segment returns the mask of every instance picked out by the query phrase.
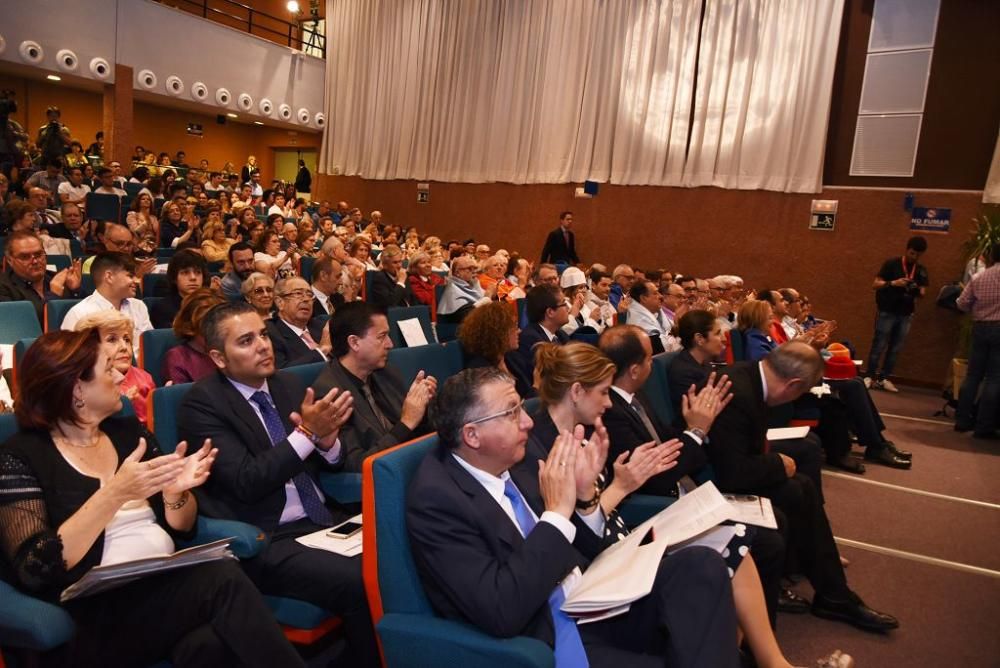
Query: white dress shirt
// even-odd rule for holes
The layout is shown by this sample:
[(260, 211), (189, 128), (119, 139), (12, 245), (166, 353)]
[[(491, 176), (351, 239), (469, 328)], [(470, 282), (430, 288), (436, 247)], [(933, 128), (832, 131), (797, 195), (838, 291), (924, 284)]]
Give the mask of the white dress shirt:
[[(293, 430), (287, 437), (288, 442), (299, 457), (303, 461), (314, 452), (318, 452), (328, 463), (335, 464), (341, 457), (341, 445), (339, 438), (327, 452), (317, 448), (310, 439), (300, 432)], [(279, 520), (279, 525), (295, 521), (307, 517), (306, 513), (298, 492), (293, 481), (289, 479), (284, 485), (286, 497), (286, 501)], [(266, 423), (259, 407), (250, 397), (257, 391), (262, 391), (270, 395), (266, 380), (261, 387), (255, 388), (240, 383), (230, 378), (226, 378), (240, 393), (260, 420), (266, 431)], [(314, 488), (321, 499), (326, 499), (321, 490), (313, 483)]]
[[(88, 315), (99, 312), (114, 309), (114, 305), (97, 291), (82, 300), (68, 311), (63, 321), (61, 329), (71, 331), (75, 329), (75, 324)], [(129, 298), (123, 300), (118, 310), (132, 319), (134, 327), (133, 332), (133, 346), (138, 352), (141, 333), (153, 329), (145, 303), (136, 298)]]

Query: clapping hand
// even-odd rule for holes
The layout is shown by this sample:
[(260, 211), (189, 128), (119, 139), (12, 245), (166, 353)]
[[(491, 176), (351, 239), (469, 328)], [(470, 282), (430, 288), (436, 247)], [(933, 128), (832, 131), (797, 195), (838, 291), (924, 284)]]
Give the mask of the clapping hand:
[(630, 452), (623, 452), (614, 462), (614, 484), (622, 488), (623, 495), (627, 495), (637, 490), (648, 480), (652, 477), (675, 467), (684, 443), (676, 438), (665, 443), (647, 442), (637, 447)]
[(686, 423), (691, 427), (699, 429), (706, 433), (710, 430), (715, 418), (728, 405), (732, 398), (730, 391), (732, 383), (725, 374), (716, 381), (716, 373), (712, 371), (705, 386), (698, 392), (693, 384), (682, 398), (682, 414)]
[(567, 518), (571, 516), (574, 511), (577, 498), (577, 489), (575, 472), (577, 454), (580, 449), (579, 442), (570, 432), (563, 431), (556, 439), (547, 459), (539, 462), (539, 486), (545, 510), (555, 512)]
[(428, 375), (421, 369), (409, 389), (403, 403), (400, 420), (411, 429), (416, 428), (423, 419), (427, 406), (436, 393), (437, 381), (433, 376)]
[(185, 463), (177, 452), (169, 455), (165, 455), (146, 461), (141, 461), (146, 451), (147, 445), (145, 438), (140, 438), (137, 448), (123, 460), (122, 464), (108, 486), (124, 502), (134, 500), (143, 500), (161, 491), (176, 480), (185, 467)]
[(289, 417), (293, 424), (300, 426), (314, 434), (320, 439), (318, 446), (322, 449), (327, 450), (335, 444), (340, 428), (347, 422), (353, 411), (353, 396), (348, 392), (333, 388), (322, 398), (316, 399), (313, 388), (308, 388), (303, 399), (299, 412), (292, 412)]
[(208, 479), (212, 466), (218, 453), (218, 449), (211, 446), (211, 439), (205, 439), (202, 447), (196, 452), (186, 457), (187, 441), (181, 441), (174, 452), (182, 458), (183, 466), (178, 476), (170, 483), (163, 488), (163, 494), (167, 496), (179, 496), (184, 492), (200, 486)]
[(606, 429), (599, 417), (594, 423), (594, 431), (589, 441), (584, 440), (584, 429), (582, 425), (576, 425), (573, 434), (574, 441), (580, 449), (577, 454), (574, 474), (576, 483), (577, 499), (588, 502), (593, 496), (597, 477), (602, 473), (607, 456), (609, 444), (609, 440)]

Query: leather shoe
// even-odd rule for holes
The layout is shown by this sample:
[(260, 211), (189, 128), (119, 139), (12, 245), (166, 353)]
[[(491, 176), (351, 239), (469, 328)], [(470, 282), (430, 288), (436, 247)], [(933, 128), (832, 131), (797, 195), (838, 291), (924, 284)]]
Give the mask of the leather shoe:
[(912, 465), (911, 461), (896, 456), (886, 448), (881, 448), (873, 453), (869, 449), (864, 456), (865, 460), (871, 462), (881, 464), (888, 467), (900, 469), (910, 469)]
[(838, 460), (828, 460), (827, 462), (830, 466), (855, 474), (863, 474), (866, 470), (864, 465), (855, 458), (848, 454), (846, 454)]
[(804, 614), (810, 611), (810, 604), (809, 600), (795, 593), (791, 590), (783, 587), (780, 593), (777, 607), (779, 612), (795, 614)]
[(893, 442), (888, 440), (883, 440), (882, 445), (898, 458), (908, 460), (912, 460), (912, 452), (909, 451), (899, 450)]
[(1000, 435), (995, 431), (991, 432), (985, 432), (981, 433), (975, 432), (973, 434), (973, 438), (977, 439), (986, 440), (1000, 440)]
[(970, 426), (963, 426), (956, 423), (954, 426), (954, 431), (961, 433), (966, 433), (974, 429)]
[(899, 622), (895, 617), (869, 608), (856, 594), (850, 592), (845, 600), (837, 601), (818, 594), (814, 596), (811, 611), (813, 615), (827, 619), (846, 622), (860, 629), (872, 632), (880, 632), (898, 628)]

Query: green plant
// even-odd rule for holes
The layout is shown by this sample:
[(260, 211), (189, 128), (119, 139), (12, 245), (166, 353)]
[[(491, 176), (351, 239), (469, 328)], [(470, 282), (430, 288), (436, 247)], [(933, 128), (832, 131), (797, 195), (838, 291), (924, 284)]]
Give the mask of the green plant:
[(962, 248), (964, 260), (968, 261), (982, 256), (989, 257), (994, 247), (1000, 246), (1000, 207), (990, 207), (981, 212), (980, 216), (972, 219), (976, 226), (972, 231), (970, 238), (964, 243)]

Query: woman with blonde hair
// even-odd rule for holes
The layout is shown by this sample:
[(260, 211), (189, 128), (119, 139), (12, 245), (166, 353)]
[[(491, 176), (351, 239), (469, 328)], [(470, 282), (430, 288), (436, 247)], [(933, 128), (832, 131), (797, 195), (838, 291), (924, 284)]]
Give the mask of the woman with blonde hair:
[(257, 169), (257, 158), (253, 155), (248, 155), (247, 161), (241, 171), (241, 177), (240, 181), (242, 185), (250, 182), (252, 172)]
[(204, 239), (201, 245), (201, 252), (207, 262), (223, 262), (227, 261), (229, 248), (237, 241), (235, 239), (227, 238), (225, 225), (219, 220), (212, 220), (210, 217), (210, 221), (206, 225), (203, 233)]
[[(585, 343), (553, 344), (537, 345), (535, 356), (535, 379), (542, 405), (535, 416), (527, 446), (535, 457), (546, 459), (555, 440), (562, 432), (589, 436), (581, 452), (586, 467), (604, 471), (598, 477), (593, 502), (598, 503), (606, 518), (603, 529), (605, 543), (614, 543), (626, 534), (627, 530), (615, 511), (623, 499), (643, 485), (647, 480), (676, 466), (682, 442), (676, 439), (661, 443), (650, 441), (618, 456), (613, 462), (607, 462), (608, 436), (600, 417), (612, 405), (609, 394), (616, 371), (615, 363), (596, 347)], [(759, 667), (792, 668), (780, 650), (770, 625), (758, 572), (749, 551), (754, 529), (738, 523), (732, 538), (722, 553), (730, 570), (738, 622)]]
[(759, 361), (775, 348), (776, 344), (768, 332), (773, 316), (772, 306), (766, 301), (760, 300), (748, 300), (739, 308), (737, 320), (739, 331), (744, 338), (745, 356), (748, 361)]
[(419, 303), (431, 306), (435, 301), (435, 287), (444, 283), (443, 278), (433, 272), (430, 255), (423, 251), (419, 251), (410, 257), (407, 271), (408, 275), (407, 279), (413, 296)]
[(156, 385), (150, 374), (134, 365), (136, 342), (132, 341), (134, 325), (130, 317), (119, 311), (109, 309), (86, 316), (76, 323), (74, 331), (96, 328), (99, 333), (102, 351), (106, 354), (113, 366), (124, 378), (120, 386), (121, 393), (131, 402), (136, 417), (145, 425), (147, 417), (147, 397)]
[(496, 367), (514, 378), (516, 390), (521, 397), (534, 396), (531, 378), (519, 362), (519, 357), (515, 354), (508, 354), (517, 350), (519, 330), (516, 311), (509, 305), (494, 301), (479, 308), (473, 309), (462, 322), (457, 334), (465, 359), (464, 368)]
[(165, 382), (181, 383), (194, 382), (212, 373), (216, 368), (214, 363), (207, 353), (204, 340), (200, 332), (201, 321), (211, 308), (226, 301), (221, 295), (209, 288), (200, 288), (185, 297), (173, 322), (173, 330), (176, 337), (183, 343), (167, 351), (162, 368), (162, 376)]

